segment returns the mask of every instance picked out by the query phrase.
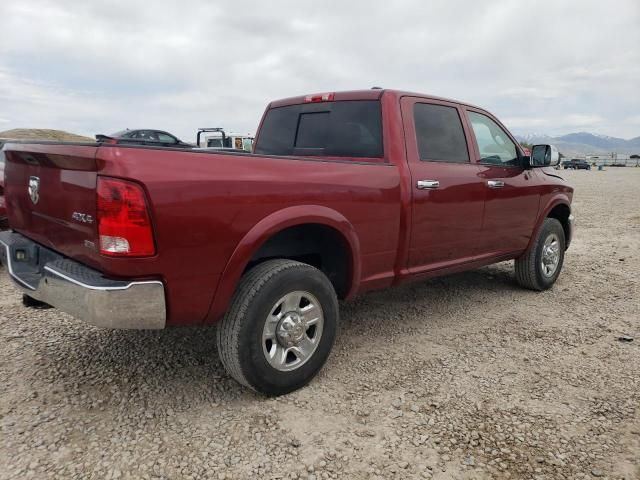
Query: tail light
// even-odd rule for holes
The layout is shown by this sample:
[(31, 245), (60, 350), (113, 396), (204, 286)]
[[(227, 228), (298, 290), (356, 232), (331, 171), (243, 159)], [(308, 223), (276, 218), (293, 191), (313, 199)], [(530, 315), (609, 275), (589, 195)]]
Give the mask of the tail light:
[(335, 97), (335, 93), (322, 93), (324, 94), (307, 95), (305, 98), (305, 102), (318, 102), (333, 101)]
[(100, 253), (109, 256), (139, 257), (155, 255), (155, 247), (152, 228), (144, 190), (136, 183), (114, 178), (98, 177), (97, 186), (97, 217)]

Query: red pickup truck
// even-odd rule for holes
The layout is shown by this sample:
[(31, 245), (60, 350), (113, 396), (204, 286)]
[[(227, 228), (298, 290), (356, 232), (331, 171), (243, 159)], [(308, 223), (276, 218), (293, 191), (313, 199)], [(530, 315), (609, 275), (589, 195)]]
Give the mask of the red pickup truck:
[(408, 92), (374, 89), (304, 96), (271, 102), (262, 119), (252, 153), (177, 150), (172, 148), (101, 144), (12, 143), (6, 146), (6, 194), (11, 231), (0, 234), (0, 250), (9, 275), (28, 297), (44, 302), (97, 326), (152, 329), (219, 322), (217, 337), (219, 355), (229, 374), (242, 384), (269, 395), (285, 394), (306, 384), (321, 369), (333, 345), (338, 321), (338, 301), (363, 292), (514, 259), (517, 283), (537, 291), (551, 287), (559, 275), (572, 232), (572, 188), (550, 167), (559, 160), (551, 145), (537, 145), (527, 157), (505, 127), (487, 111), (467, 104)]

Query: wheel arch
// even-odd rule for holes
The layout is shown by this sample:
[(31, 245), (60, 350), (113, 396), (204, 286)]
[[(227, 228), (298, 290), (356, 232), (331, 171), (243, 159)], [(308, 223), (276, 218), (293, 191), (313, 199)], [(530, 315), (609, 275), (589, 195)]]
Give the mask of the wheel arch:
[(550, 200), (539, 216), (532, 236), (527, 247), (529, 249), (537, 237), (543, 223), (546, 218), (556, 218), (561, 224), (565, 234), (566, 248), (568, 248), (572, 235), (572, 228), (570, 220), (571, 210), (570, 201), (568, 197), (564, 195), (557, 195)]
[(341, 297), (346, 298), (352, 297), (358, 289), (361, 277), (360, 250), (359, 240), (354, 227), (342, 214), (328, 207), (313, 205), (300, 205), (276, 211), (264, 218), (250, 229), (238, 244), (228, 261), (223, 271), (205, 322), (209, 323), (217, 321), (226, 311), (242, 275), (250, 265), (255, 256), (268, 241), (288, 229), (310, 225), (317, 225), (331, 230), (343, 240), (349, 264), (347, 286)]

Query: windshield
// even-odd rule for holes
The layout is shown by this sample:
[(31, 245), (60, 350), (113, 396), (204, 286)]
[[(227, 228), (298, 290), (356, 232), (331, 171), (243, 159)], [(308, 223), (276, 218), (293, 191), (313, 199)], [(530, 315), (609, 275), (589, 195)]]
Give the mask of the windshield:
[(273, 155), (296, 155), (354, 157), (377, 157), (383, 157), (381, 114), (380, 101), (361, 101), (341, 101), (303, 104), (274, 108), (267, 112), (260, 132), (255, 144), (255, 153)]

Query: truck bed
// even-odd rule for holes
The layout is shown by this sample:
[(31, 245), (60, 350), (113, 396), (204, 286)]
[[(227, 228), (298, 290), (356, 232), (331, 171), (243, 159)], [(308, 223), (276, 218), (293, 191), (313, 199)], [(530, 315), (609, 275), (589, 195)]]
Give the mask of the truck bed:
[[(387, 163), (374, 163), (353, 159), (282, 157), (239, 153), (177, 150), (171, 148), (69, 143), (29, 142), (6, 145), (6, 192), (9, 205), (9, 219), (12, 229), (50, 249), (116, 279), (160, 279), (166, 287), (169, 325), (191, 325), (213, 320), (220, 314), (210, 309), (220, 279), (234, 252), (254, 227), (283, 209), (300, 208), (300, 213), (312, 222), (314, 209), (328, 208), (338, 213), (352, 225), (362, 242), (359, 247), (362, 283), (392, 279), (400, 228), (400, 177), (395, 165)], [(154, 256), (142, 258), (113, 258), (102, 255), (97, 251), (96, 206), (96, 184), (98, 176), (131, 179), (141, 184), (147, 196), (157, 249)], [(39, 179), (39, 199), (35, 204), (29, 195), (29, 183), (33, 176)], [(377, 227), (385, 224), (384, 232)]]

